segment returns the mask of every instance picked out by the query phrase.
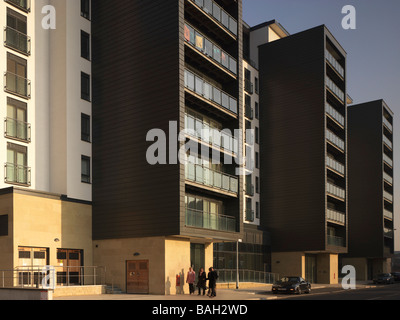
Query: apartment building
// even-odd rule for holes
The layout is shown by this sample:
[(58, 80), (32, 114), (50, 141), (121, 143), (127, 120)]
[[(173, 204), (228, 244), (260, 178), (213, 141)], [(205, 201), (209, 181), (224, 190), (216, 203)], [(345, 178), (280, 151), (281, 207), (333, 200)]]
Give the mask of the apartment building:
[(271, 256), (272, 272), (283, 274), (298, 274), (312, 282), (329, 283), (338, 283), (338, 254), (347, 252), (348, 231), (347, 196), (347, 162), (346, 53), (334, 37), (324, 25), (259, 46), (260, 95), (261, 117), (261, 149), (270, 151), (261, 158), (261, 211), (261, 225), (271, 232), (272, 252)]
[[(197, 0), (157, 1), (97, 1), (92, 3), (93, 67), (93, 116), (96, 120), (93, 125), (93, 232), (95, 265), (105, 265), (115, 284), (128, 293), (144, 292), (162, 294), (182, 292), (187, 271), (190, 266), (207, 268), (213, 265), (213, 243), (226, 241), (237, 242), (243, 232), (242, 213), (243, 199), (242, 176), (235, 174), (242, 143), (231, 138), (235, 129), (242, 130), (243, 110), (242, 99), (242, 1), (225, 0), (205, 1)], [(146, 156), (157, 139), (145, 139), (155, 129), (167, 134), (167, 154), (157, 154), (168, 163), (150, 164)], [(176, 161), (177, 149), (189, 143), (193, 143), (186, 163)], [(211, 140), (199, 134), (203, 129), (212, 129), (219, 134)], [(178, 141), (178, 132), (185, 130), (185, 141)], [(225, 156), (232, 159), (232, 164), (224, 162)], [(204, 148), (210, 157), (202, 157)], [(215, 161), (215, 153), (220, 162)]]
[(394, 164), (393, 160), (394, 150), (394, 114), (387, 104), (382, 100), (348, 106), (348, 135), (349, 147), (348, 151), (349, 187), (349, 253), (343, 256), (343, 264), (355, 265), (358, 280), (371, 280), (377, 273), (391, 272), (391, 259), (394, 253)]
[[(53, 1), (45, 0), (25, 1), (8, 0), (0, 2), (0, 21), (4, 28), (4, 44), (0, 50), (0, 65), (4, 74), (3, 83), (5, 88), (0, 93), (2, 104), (0, 115), (4, 120), (2, 129), (4, 133), (0, 138), (0, 162), (5, 167), (0, 172), (0, 206), (2, 210), (0, 216), (0, 245), (1, 249), (0, 270), (16, 270), (24, 268), (14, 284), (31, 285), (39, 281), (38, 274), (25, 268), (36, 266), (52, 265), (57, 268), (59, 284), (65, 283), (67, 268), (72, 265), (92, 265), (91, 222), (91, 134), (90, 130), (91, 112), (90, 82), (91, 74), (89, 2), (84, 0)], [(78, 274), (74, 274), (75, 279), (81, 279)]]

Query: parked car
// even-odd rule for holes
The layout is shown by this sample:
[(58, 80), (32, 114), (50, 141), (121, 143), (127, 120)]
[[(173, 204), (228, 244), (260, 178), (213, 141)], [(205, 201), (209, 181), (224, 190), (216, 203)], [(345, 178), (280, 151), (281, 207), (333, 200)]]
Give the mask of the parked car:
[(395, 281), (394, 277), (389, 273), (380, 273), (382, 274), (377, 274), (373, 279), (373, 283), (376, 284), (381, 284), (379, 283), (386, 284), (393, 284)]
[(394, 272), (390, 274), (394, 277), (395, 282), (396, 281), (400, 281), (400, 272)]
[(311, 291), (311, 284), (305, 280), (301, 277), (295, 276), (287, 276), (282, 278), (282, 279), (272, 286), (272, 292), (275, 293), (285, 293), (300, 294), (304, 292), (306, 293), (310, 293)]

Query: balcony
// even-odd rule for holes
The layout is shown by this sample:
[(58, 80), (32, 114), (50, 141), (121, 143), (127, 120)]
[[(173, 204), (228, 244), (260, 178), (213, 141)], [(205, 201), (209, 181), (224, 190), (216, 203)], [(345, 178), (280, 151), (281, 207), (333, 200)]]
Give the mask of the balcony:
[(206, 59), (228, 74), (236, 79), (237, 73), (237, 60), (230, 55), (199, 32), (197, 30), (187, 23), (185, 23), (184, 27), (185, 42), (188, 46), (200, 54)]
[(30, 12), (31, 8), (31, 1), (29, 0), (4, 0), (8, 3), (26, 12)]
[(244, 88), (247, 93), (252, 94), (254, 93), (254, 85), (250, 80), (246, 79), (245, 80), (244, 84)]
[(393, 229), (388, 228), (384, 228), (384, 237), (390, 238), (392, 239), (394, 234)]
[(383, 172), (383, 179), (388, 183), (392, 185), (393, 183), (393, 179), (390, 175), (385, 172)]
[(341, 200), (345, 200), (346, 196), (346, 192), (343, 188), (339, 187), (332, 183), (328, 182), (327, 183), (327, 193), (332, 196)]
[(385, 118), (387, 117), (383, 117), (383, 123), (390, 132), (393, 132), (393, 127), (391, 123), (389, 122), (390, 121)]
[(327, 167), (332, 170), (342, 175), (345, 175), (345, 166), (339, 162), (337, 161), (333, 158), (329, 156), (327, 156), (326, 159)]
[(5, 72), (4, 75), (4, 87), (5, 91), (16, 95), (23, 98), (30, 99), (31, 95), (31, 84), (30, 80), (15, 74), (9, 72)]
[(10, 27), (5, 27), (4, 30), (4, 40), (5, 46), (13, 49), (27, 56), (31, 54), (31, 38), (25, 34), (18, 31)]
[(342, 151), (346, 150), (345, 149), (345, 142), (335, 134), (331, 131), (328, 128), (326, 131), (326, 136), (327, 140), (331, 143), (336, 147)]
[(251, 120), (255, 119), (254, 118), (254, 112), (253, 108), (249, 105), (245, 105), (245, 117)]
[(245, 190), (246, 195), (249, 196), (254, 196), (255, 192), (255, 188), (253, 184), (249, 183), (246, 183)]
[(390, 211), (386, 209), (384, 209), (384, 217), (388, 219), (393, 220), (393, 212)]
[(388, 156), (384, 153), (383, 156), (383, 161), (388, 165), (391, 167), (393, 167), (393, 160)]
[(215, 104), (219, 107), (221, 107), (225, 110), (238, 116), (238, 103), (236, 99), (215, 86), (209, 83), (194, 73), (188, 70), (185, 70), (185, 86), (189, 91), (193, 93), (200, 98), (205, 100), (213, 105)]
[(14, 164), (10, 163), (6, 163), (4, 169), (5, 167), (5, 183), (21, 185), (26, 186), (30, 186), (31, 184), (31, 168), (24, 166)]
[(336, 72), (343, 78), (345, 77), (345, 73), (344, 69), (340, 64), (327, 49), (326, 51), (325, 49), (326, 59)]
[(331, 117), (343, 127), (345, 126), (345, 117), (342, 115), (333, 107), (328, 103), (326, 103), (326, 113)]
[(220, 231), (231, 232), (236, 232), (236, 218), (229, 216), (221, 215), (188, 208), (186, 208), (185, 222), (186, 226), (191, 227), (205, 229)]
[(236, 156), (238, 153), (238, 143), (237, 139), (233, 136), (226, 130), (222, 130), (222, 131), (217, 128), (213, 127), (208, 123), (202, 119), (185, 113), (185, 131), (187, 135), (212, 147), (215, 147), (232, 156)]
[(204, 13), (210, 19), (220, 27), (226, 32), (236, 38), (238, 33), (238, 24), (236, 19), (235, 19), (213, 0), (188, 0), (188, 2), (192, 3)]
[(392, 202), (393, 202), (393, 195), (390, 193), (384, 190), (383, 192), (383, 196), (385, 200)]
[(31, 125), (28, 123), (14, 119), (10, 118), (6, 118), (5, 121), (5, 137), (18, 140), (25, 142), (31, 142)]
[(329, 235), (327, 235), (327, 241), (328, 245), (340, 247), (345, 247), (346, 245), (345, 243), (345, 239), (341, 237)]
[(328, 208), (327, 211), (327, 219), (331, 221), (339, 224), (344, 225), (346, 224), (346, 217), (344, 213)]
[(385, 145), (386, 143), (387, 147), (390, 147), (388, 148), (392, 149), (393, 145), (389, 138), (387, 138), (384, 134), (383, 136), (383, 141)]
[(185, 167), (185, 176), (186, 180), (214, 189), (217, 189), (217, 191), (221, 191), (238, 195), (238, 178), (234, 176), (205, 167), (201, 165), (196, 165), (189, 162)]
[(327, 76), (326, 77), (326, 84), (329, 90), (343, 103), (345, 102), (345, 95), (343, 91)]
[(245, 220), (248, 222), (254, 222), (255, 220), (255, 214), (254, 210), (250, 209), (246, 209), (245, 212)]

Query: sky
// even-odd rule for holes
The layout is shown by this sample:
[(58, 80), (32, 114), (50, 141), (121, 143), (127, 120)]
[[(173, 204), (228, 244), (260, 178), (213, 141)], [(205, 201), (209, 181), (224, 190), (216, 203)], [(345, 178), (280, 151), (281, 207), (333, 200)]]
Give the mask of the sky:
[[(297, 33), (324, 24), (339, 42), (348, 54), (347, 67), (348, 93), (356, 104), (383, 98), (395, 115), (394, 130), (394, 139), (395, 183), (400, 180), (400, 155), (400, 50), (400, 0), (394, 0), (289, 0), (243, 0), (243, 19), (248, 25), (252, 26), (275, 19), (291, 34)], [(342, 20), (347, 15), (342, 13), (342, 8), (347, 5), (352, 5), (356, 10), (356, 30), (345, 30), (342, 26)], [(395, 187), (395, 217), (399, 217), (395, 221), (395, 250), (400, 251), (400, 189)]]

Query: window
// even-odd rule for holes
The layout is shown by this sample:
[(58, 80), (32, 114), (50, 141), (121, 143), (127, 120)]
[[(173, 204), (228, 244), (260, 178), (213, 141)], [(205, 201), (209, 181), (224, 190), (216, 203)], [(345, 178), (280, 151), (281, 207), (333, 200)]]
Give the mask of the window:
[(256, 202), (256, 218), (259, 219), (260, 217), (260, 206), (259, 202)]
[(255, 154), (255, 165), (256, 169), (259, 169), (259, 154), (257, 151)]
[(259, 194), (260, 193), (259, 178), (260, 177), (256, 177), (255, 179), (256, 189), (256, 193)]
[(6, 183), (14, 183), (26, 185), (30, 185), (30, 170), (27, 166), (27, 148), (23, 146), (18, 145), (11, 143), (7, 143), (7, 153), (6, 176)]
[(5, 45), (17, 51), (26, 55), (30, 55), (30, 40), (27, 34), (27, 18), (11, 9), (7, 8), (7, 26), (5, 30)]
[(81, 16), (87, 19), (90, 19), (90, 0), (81, 0)]
[(81, 75), (81, 97), (83, 100), (90, 101), (90, 77), (89, 75), (82, 72)]
[(259, 119), (259, 103), (257, 102), (255, 102), (255, 118), (258, 119)]
[(258, 145), (259, 143), (259, 128), (257, 127), (255, 127), (255, 141)]
[(91, 166), (90, 162), (90, 158), (86, 156), (82, 156), (81, 161), (81, 182), (86, 183), (91, 183), (91, 177), (90, 170)]
[(258, 94), (259, 94), (259, 80), (256, 76), (255, 81), (255, 93)]
[(81, 31), (81, 57), (86, 59), (89, 60), (90, 60), (90, 35), (87, 33), (83, 31)]
[(30, 137), (30, 125), (27, 124), (27, 104), (17, 100), (7, 97), (7, 116), (6, 121), (5, 136), (9, 138), (14, 139), (21, 140), (25, 142), (30, 142), (31, 138)]
[(15, 55), (8, 53), (7, 56), (7, 62), (6, 85), (6, 91), (25, 98), (30, 98), (30, 83), (27, 79), (27, 61)]
[(90, 142), (91, 135), (90, 116), (89, 116), (85, 114), (81, 114), (81, 140), (86, 142)]
[(8, 236), (8, 215), (3, 215), (1, 216), (0, 217), (0, 236)]

